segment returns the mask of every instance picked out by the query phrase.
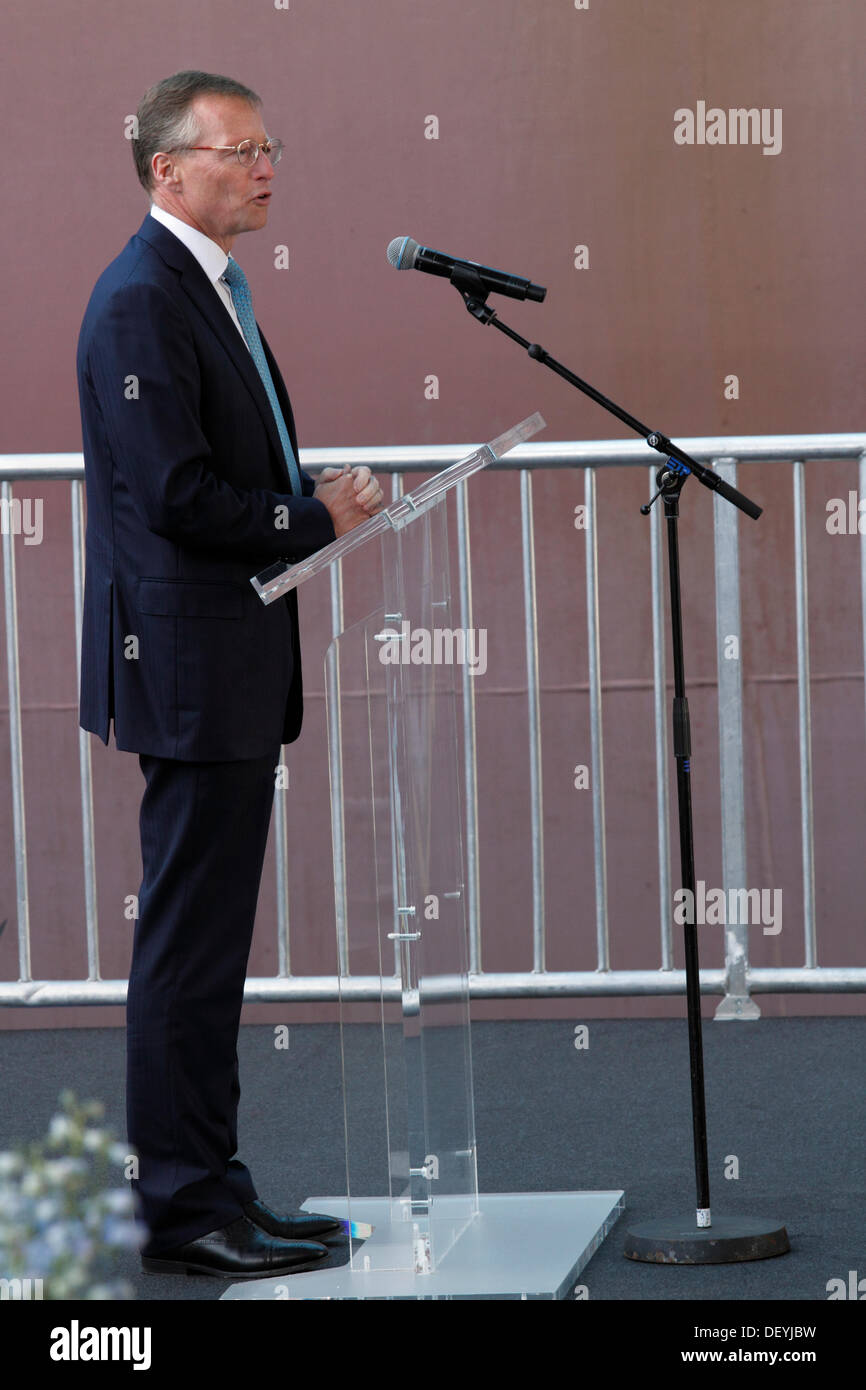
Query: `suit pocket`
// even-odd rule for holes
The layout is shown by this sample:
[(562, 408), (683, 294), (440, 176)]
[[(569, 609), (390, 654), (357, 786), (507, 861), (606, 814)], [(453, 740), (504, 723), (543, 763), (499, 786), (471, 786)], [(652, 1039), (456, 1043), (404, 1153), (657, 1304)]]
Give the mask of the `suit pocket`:
[(242, 619), (245, 594), (238, 585), (223, 581), (205, 582), (152, 578), (143, 578), (138, 581), (137, 606), (141, 613), (148, 615), (193, 618)]

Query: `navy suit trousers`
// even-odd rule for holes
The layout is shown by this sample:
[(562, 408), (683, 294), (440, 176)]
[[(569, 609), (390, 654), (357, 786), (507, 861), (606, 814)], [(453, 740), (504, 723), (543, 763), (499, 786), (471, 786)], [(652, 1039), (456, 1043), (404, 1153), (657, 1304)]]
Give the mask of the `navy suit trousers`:
[(146, 783), (140, 815), (143, 872), (127, 1000), (127, 1115), (129, 1140), (140, 1161), (133, 1187), (150, 1238), (142, 1253), (152, 1256), (231, 1223), (256, 1193), (250, 1173), (236, 1157), (239, 1094), (237, 1041), (246, 973), (274, 793), (274, 770), (281, 759), (278, 746), (270, 757), (226, 762), (181, 761), (141, 754), (139, 760)]

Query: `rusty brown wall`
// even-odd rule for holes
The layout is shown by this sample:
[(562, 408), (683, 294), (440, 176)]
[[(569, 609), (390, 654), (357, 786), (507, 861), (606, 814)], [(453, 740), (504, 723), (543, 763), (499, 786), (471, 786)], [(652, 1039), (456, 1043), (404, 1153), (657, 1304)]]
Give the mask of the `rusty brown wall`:
[[(863, 53), (866, 13), (858, 0), (731, 0), (727, 3), (541, 0), (293, 0), (283, 9), (265, 0), (153, 0), (149, 5), (14, 3), (3, 7), (3, 344), (0, 452), (80, 450), (73, 356), (80, 319), (94, 279), (139, 224), (147, 205), (135, 180), (123, 124), (149, 83), (184, 66), (231, 73), (264, 94), (267, 129), (286, 140), (267, 231), (236, 246), (290, 389), (303, 446), (479, 441), (540, 409), (551, 440), (623, 437), (623, 428), (492, 331), (476, 326), (446, 283), (392, 272), (384, 248), (397, 234), (530, 276), (550, 288), (544, 306), (499, 301), (503, 317), (643, 418), (675, 436), (863, 430)], [(85, 969), (68, 488), (44, 487), (45, 540), (17, 550), (34, 975), (79, 977)], [(599, 477), (602, 658), (613, 967), (656, 965), (658, 928), (647, 522), (639, 515), (647, 474), (608, 469)], [(739, 485), (766, 509), (759, 524), (741, 521), (749, 884), (784, 890), (782, 934), (752, 937), (756, 964), (803, 962), (790, 466), (743, 467)], [(811, 467), (807, 484), (819, 963), (863, 965), (864, 701), (857, 538), (827, 535), (826, 500), (857, 487), (856, 463)], [(476, 625), (489, 629), (489, 669), (477, 686), (485, 968), (530, 968), (529, 823), (517, 477), (484, 476), (471, 486)], [(589, 759), (583, 536), (571, 525), (583, 475), (551, 474), (536, 478), (549, 968), (593, 968), (595, 958), (590, 794), (572, 787), (572, 767)], [(308, 702), (304, 737), (291, 751), (291, 904), (297, 971), (332, 969), (332, 906), (321, 666), (327, 621), (324, 586), (301, 600)], [(699, 878), (720, 882), (711, 500), (695, 487), (684, 503), (683, 565)], [(136, 760), (93, 741), (103, 975), (125, 975), (131, 937), (122, 899), (138, 889), (137, 805), (142, 784)], [(781, 146), (675, 144), (674, 111), (698, 105), (781, 110)], [(7, 753), (2, 751), (0, 814), (0, 979), (17, 977), (16, 916)], [(682, 1013), (681, 1000), (476, 1006), (476, 1017), (521, 1013), (571, 1017)], [(761, 996), (765, 1013), (862, 1012), (863, 996)], [(0, 1012), (0, 1026), (121, 1021), (121, 1010)], [(272, 858), (268, 861), (251, 970), (274, 971)], [(5, 652), (0, 659), (0, 751), (8, 748)], [(721, 934), (705, 938), (704, 964), (721, 964)], [(290, 269), (274, 269), (276, 245), (289, 246)], [(251, 1009), (248, 1018), (283, 1017), (287, 1011)], [(438, 399), (424, 395), (429, 375), (439, 378)], [(575, 247), (587, 247), (588, 265), (575, 267)]]

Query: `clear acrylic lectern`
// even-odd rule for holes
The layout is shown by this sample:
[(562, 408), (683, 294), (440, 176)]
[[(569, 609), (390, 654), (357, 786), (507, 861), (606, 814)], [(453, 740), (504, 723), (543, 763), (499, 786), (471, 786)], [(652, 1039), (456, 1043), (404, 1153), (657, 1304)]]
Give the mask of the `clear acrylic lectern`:
[[(448, 495), (458, 484), (536, 433), (545, 423), (538, 413), (428, 480), (346, 535), (297, 565), (277, 564), (251, 581), (266, 604), (321, 573), (356, 548), (379, 541), (382, 603), (333, 639), (326, 656), (326, 694), (329, 735), (347, 1186), (345, 1198), (311, 1198), (307, 1206), (346, 1218), (364, 1239), (353, 1243), (348, 1266), (263, 1282), (287, 1287), (284, 1297), (471, 1297), (478, 1258), (502, 1259), (478, 1246), (479, 1207), (469, 1020), (468, 959), (459, 732), (464, 671), (480, 670), (482, 635), (459, 627), (452, 606), (447, 518)], [(228, 1292), (231, 1297), (273, 1296), (238, 1285)]]

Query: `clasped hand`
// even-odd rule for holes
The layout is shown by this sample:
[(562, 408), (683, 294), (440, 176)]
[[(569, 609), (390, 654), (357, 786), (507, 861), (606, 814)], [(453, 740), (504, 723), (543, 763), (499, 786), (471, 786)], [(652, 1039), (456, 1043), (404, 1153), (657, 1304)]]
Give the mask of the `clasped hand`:
[(319, 475), (313, 495), (324, 504), (329, 512), (337, 536), (344, 534), (382, 509), (383, 497), (381, 486), (366, 465), (357, 466), (353, 469), (346, 463), (342, 468), (326, 467)]

